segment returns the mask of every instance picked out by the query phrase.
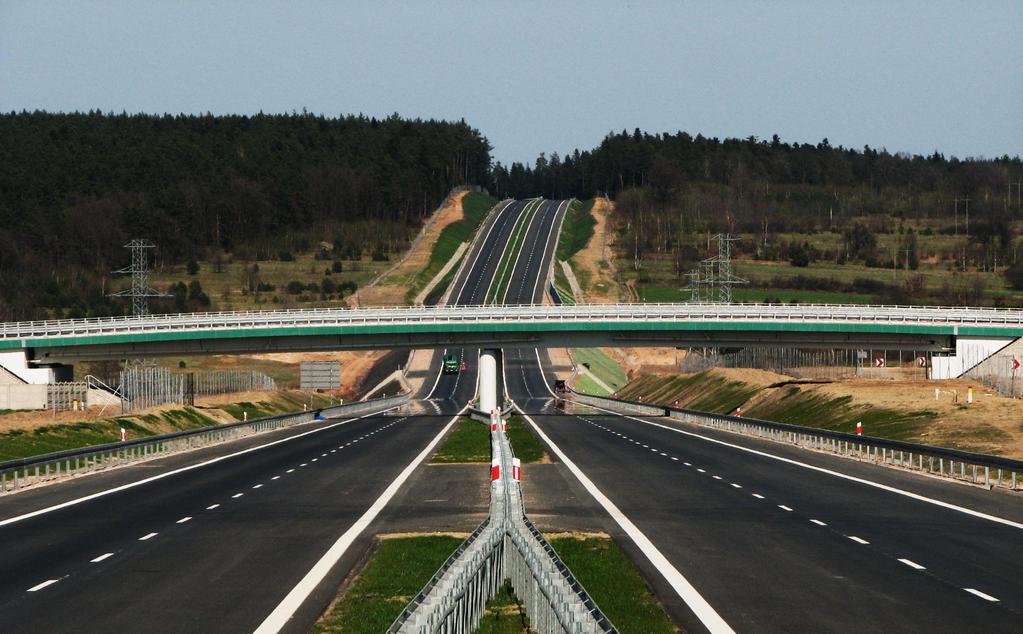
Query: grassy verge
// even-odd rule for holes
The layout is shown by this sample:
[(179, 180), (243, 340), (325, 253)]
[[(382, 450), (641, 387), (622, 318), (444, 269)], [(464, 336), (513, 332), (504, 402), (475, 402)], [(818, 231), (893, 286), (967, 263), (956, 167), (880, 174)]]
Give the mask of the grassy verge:
[(591, 395), (600, 396), (608, 396), (613, 394), (597, 383), (588, 375), (580, 374), (575, 381), (573, 387), (576, 391)]
[(330, 397), (296, 391), (276, 393), (267, 401), (233, 403), (213, 406), (206, 408), (185, 407), (132, 415), (114, 416), (93, 421), (58, 423), (27, 429), (17, 429), (0, 433), (0, 461), (23, 458), (49, 453), (114, 442), (119, 440), (121, 427), (126, 430), (129, 439), (149, 437), (170, 432), (191, 430), (221, 424), (208, 410), (220, 410), (236, 420), (242, 420), (247, 411), (249, 419), (301, 411), (305, 405), (312, 409), (331, 405)]
[(557, 260), (568, 261), (573, 255), (582, 250), (593, 236), (596, 222), (592, 214), (592, 209), (596, 199), (591, 199), (584, 201), (573, 201), (566, 212), (558, 242), (556, 253)]
[(349, 589), (317, 622), (311, 630), (316, 633), (341, 632), (348, 634), (378, 634), (387, 630), (410, 600), (416, 595), (463, 540), (459, 537), (428, 535), (381, 540), (375, 553)]
[(415, 297), (441, 270), (454, 254), (460, 244), (469, 240), (497, 201), (485, 194), (471, 191), (462, 198), (463, 219), (450, 224), (441, 231), (433, 247), (427, 267), (416, 276), (406, 293), (406, 302), (410, 303)]
[(490, 431), (489, 427), (468, 417), (462, 417), (445, 439), (442, 445), (435, 453), (431, 462), (436, 463), (489, 463), (491, 459), (491, 452)]
[[(491, 459), (491, 442), (489, 426), (467, 417), (462, 417), (431, 459), (432, 463), (489, 463)], [(508, 423), (508, 437), (516, 456), (523, 463), (539, 462), (545, 459), (545, 452), (532, 432), (525, 424), (521, 417), (513, 416)]]
[(612, 540), (606, 537), (588, 537), (584, 538), (555, 536), (548, 539), (555, 550), (606, 615), (623, 634), (671, 634), (676, 630), (660, 605), (637, 570)]
[(504, 251), (496, 272), (497, 283), (490, 289), (485, 303), (493, 304), (503, 300), (510, 282), (512, 272), (531, 220), (539, 207), (541, 200), (537, 199), (530, 202), (516, 220), (516, 224), (512, 231), (511, 238)]
[(576, 363), (585, 367), (601, 381), (616, 391), (628, 384), (628, 379), (620, 364), (608, 354), (599, 348), (578, 348), (572, 350), (573, 357)]

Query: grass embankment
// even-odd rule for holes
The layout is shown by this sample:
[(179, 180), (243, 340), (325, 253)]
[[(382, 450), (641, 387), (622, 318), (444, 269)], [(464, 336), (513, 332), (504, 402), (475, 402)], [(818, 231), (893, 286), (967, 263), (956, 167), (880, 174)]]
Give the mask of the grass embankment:
[[(406, 303), (411, 303), (419, 293), (443, 268), (452, 257), (462, 243), (469, 241), (488, 213), (493, 208), (497, 201), (488, 195), (471, 191), (462, 198), (463, 219), (450, 224), (442, 230), (431, 252), (428, 264), (412, 281), (405, 295)], [(458, 267), (454, 266), (449, 272), (431, 292), (425, 303), (430, 303), (440, 296), (451, 282)]]
[[(491, 446), (490, 429), (488, 425), (474, 420), (468, 417), (462, 417), (431, 459), (432, 463), (489, 463), (491, 459)], [(508, 437), (516, 457), (524, 464), (544, 461), (546, 455), (541, 445), (520, 416), (512, 416), (508, 422)]]
[(495, 274), (495, 282), (488, 291), (487, 297), (484, 303), (489, 304), (503, 303), (511, 279), (512, 273), (529, 226), (543, 199), (534, 199), (528, 203), (517, 219), (509, 240), (503, 252)]
[(601, 348), (581, 348), (571, 350), (576, 364), (585, 367), (611, 390), (606, 389), (586, 374), (580, 373), (573, 388), (586, 394), (605, 395), (621, 390), (628, 383), (628, 379), (620, 364)]
[[(335, 602), (313, 627), (314, 633), (375, 634), (385, 631), (462, 541), (461, 537), (426, 535), (381, 539), (374, 554), (347, 591)], [(625, 634), (667, 634), (676, 631), (635, 568), (610, 538), (590, 536), (582, 537), (557, 535), (550, 539), (551, 544), (609, 618)], [(498, 594), (487, 605), (487, 611), (476, 632), (486, 634), (521, 634), (529, 631), (529, 623), (519, 599), (512, 592), (510, 583), (506, 583)]]
[(280, 392), (263, 401), (222, 404), (205, 408), (189, 407), (157, 410), (145, 413), (109, 417), (95, 420), (55, 424), (23, 429), (14, 429), (0, 434), (0, 461), (24, 458), (49, 453), (119, 441), (121, 428), (125, 429), (129, 439), (143, 438), (171, 432), (192, 430), (221, 424), (225, 420), (242, 420), (247, 411), (249, 419), (301, 411), (304, 405), (312, 409), (330, 405), (331, 398), (304, 392)]
[[(596, 221), (592, 214), (595, 198), (584, 201), (574, 200), (569, 206), (564, 218), (558, 240), (554, 265), (554, 283), (563, 304), (573, 305), (577, 301), (569, 281), (560, 262), (572, 262), (572, 258), (585, 247), (593, 236)], [(582, 267), (573, 266), (573, 271), (580, 286), (585, 287), (588, 281), (586, 273)]]
[(387, 630), (408, 603), (424, 586), (464, 539), (460, 537), (428, 535), (379, 540), (376, 551), (354, 582), (339, 600), (334, 603), (312, 628), (315, 633), (340, 632), (347, 634), (378, 634)]
[(851, 395), (835, 396), (821, 393), (812, 385), (782, 385), (762, 387), (716, 375), (710, 371), (686, 376), (644, 376), (635, 380), (618, 393), (625, 400), (637, 400), (641, 395), (644, 401), (668, 405), (677, 399), (682, 407), (714, 413), (731, 414), (741, 405), (743, 416), (850, 433), (855, 431), (857, 422), (862, 422), (869, 435), (900, 440), (918, 440), (925, 431), (928, 423), (937, 417), (937, 413), (929, 410), (917, 410), (905, 411), (874, 406), (869, 403), (856, 402)]

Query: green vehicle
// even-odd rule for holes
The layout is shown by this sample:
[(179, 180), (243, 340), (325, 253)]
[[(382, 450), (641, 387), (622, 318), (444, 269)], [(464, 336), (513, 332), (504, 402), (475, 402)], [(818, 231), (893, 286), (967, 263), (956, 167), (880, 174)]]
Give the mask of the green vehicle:
[(458, 354), (445, 354), (443, 358), (443, 374), (456, 374), (460, 371), (461, 363)]

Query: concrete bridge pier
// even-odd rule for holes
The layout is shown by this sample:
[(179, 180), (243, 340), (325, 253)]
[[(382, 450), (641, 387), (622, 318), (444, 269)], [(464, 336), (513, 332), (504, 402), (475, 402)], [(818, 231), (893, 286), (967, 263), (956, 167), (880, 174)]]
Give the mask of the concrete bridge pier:
[(479, 410), (488, 414), (499, 407), (497, 390), (498, 382), (498, 357), (500, 353), (500, 349), (482, 349), (479, 357), (478, 388), (478, 396)]

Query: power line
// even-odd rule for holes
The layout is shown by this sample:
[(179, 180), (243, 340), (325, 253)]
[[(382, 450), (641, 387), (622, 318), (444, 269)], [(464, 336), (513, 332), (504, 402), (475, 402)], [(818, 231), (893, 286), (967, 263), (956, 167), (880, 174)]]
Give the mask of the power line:
[(731, 258), (731, 243), (740, 239), (729, 234), (717, 234), (710, 239), (717, 240), (718, 252), (716, 256), (702, 260), (695, 269), (686, 274), (689, 279), (690, 300), (694, 302), (706, 301), (710, 302), (731, 303), (732, 299), (732, 287), (736, 285), (746, 285), (749, 281), (734, 275)]
[(130, 297), (132, 301), (132, 315), (148, 315), (148, 297), (169, 297), (169, 295), (149, 287), (148, 250), (157, 246), (145, 239), (135, 239), (124, 245), (131, 251), (131, 267), (113, 271), (114, 275), (131, 275), (132, 280), (131, 287), (127, 290), (111, 294), (110, 297)]

